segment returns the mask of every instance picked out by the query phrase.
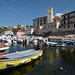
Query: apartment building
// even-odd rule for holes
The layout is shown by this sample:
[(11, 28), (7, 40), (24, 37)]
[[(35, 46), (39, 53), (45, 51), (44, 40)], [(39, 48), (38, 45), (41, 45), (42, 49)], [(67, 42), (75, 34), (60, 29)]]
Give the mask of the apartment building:
[(39, 29), (41, 29), (43, 26), (44, 25), (47, 23), (47, 16), (43, 16), (45, 17), (40, 17), (33, 20), (33, 26), (36, 32), (38, 33)]
[[(48, 8), (48, 11), (47, 11), (47, 16), (45, 17), (47, 19), (44, 21), (44, 20), (42, 20), (43, 23), (41, 24), (39, 22), (37, 22), (36, 21), (34, 22), (34, 20), (33, 20), (33, 23), (36, 29), (36, 27), (38, 32), (37, 32), (38, 34), (48, 34), (48, 35), (53, 35), (54, 34), (54, 32), (57, 32), (59, 28), (59, 25), (60, 25), (60, 19), (61, 19), (61, 17), (57, 17), (56, 15), (55, 17), (53, 16), (53, 8)], [(41, 18), (43, 19), (43, 17), (40, 18), (40, 17), (38, 21), (40, 21)], [(38, 23), (38, 25), (36, 23)], [(44, 22), (46, 22), (44, 23)], [(38, 19), (38, 18), (37, 18)]]
[(21, 24), (22, 25), (18, 25), (18, 28), (21, 28), (25, 26)]
[(62, 33), (69, 34), (74, 34), (75, 32), (75, 11), (73, 11), (68, 13), (67, 13), (61, 16), (62, 17), (61, 22), (60, 30)]
[(56, 31), (57, 33), (60, 25), (60, 19), (62, 18), (58, 17), (54, 17), (53, 20), (53, 22), (48, 23), (44, 25), (42, 29), (39, 30), (39, 34), (40, 34), (53, 35)]
[(17, 26), (19, 30), (24, 30), (24, 28), (25, 30), (24, 25), (20, 24), (22, 25), (19, 25)]
[(38, 32), (45, 27), (43, 26), (49, 23), (53, 22), (53, 8), (48, 8), (47, 14), (48, 15), (44, 17), (40, 17), (33, 20), (33, 25), (36, 32), (36, 33), (40, 33)]

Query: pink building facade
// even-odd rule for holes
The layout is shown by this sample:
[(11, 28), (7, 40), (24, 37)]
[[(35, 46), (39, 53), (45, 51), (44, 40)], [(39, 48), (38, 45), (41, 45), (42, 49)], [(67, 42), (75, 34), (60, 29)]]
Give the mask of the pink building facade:
[(21, 36), (25, 34), (25, 32), (23, 31), (17, 31), (17, 36)]

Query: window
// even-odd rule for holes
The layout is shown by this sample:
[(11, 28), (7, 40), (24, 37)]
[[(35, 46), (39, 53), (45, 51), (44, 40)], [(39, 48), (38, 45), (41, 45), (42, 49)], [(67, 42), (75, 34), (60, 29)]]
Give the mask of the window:
[(64, 23), (65, 25), (65, 20)]
[(70, 25), (68, 25), (68, 28), (70, 28)]
[(53, 26), (56, 27), (56, 25)]
[(68, 17), (69, 19), (69, 14)]
[(64, 18), (65, 20), (65, 15)]
[(65, 29), (65, 26), (64, 27)]
[(70, 22), (72, 23), (72, 19)]
[(42, 22), (42, 19), (40, 19), (40, 22)]
[(44, 18), (44, 21), (46, 21), (46, 18)]
[(61, 28), (61, 26), (58, 27)]
[(53, 28), (53, 25), (52, 26)]
[(44, 21), (44, 24), (46, 24), (46, 21)]
[(37, 22), (39, 22), (39, 19), (37, 19)]
[(69, 23), (70, 23), (69, 19), (68, 22)]
[(49, 14), (50, 16), (50, 13)]
[(74, 26), (75, 28), (75, 23)]
[(40, 23), (40, 26), (42, 26), (42, 23)]

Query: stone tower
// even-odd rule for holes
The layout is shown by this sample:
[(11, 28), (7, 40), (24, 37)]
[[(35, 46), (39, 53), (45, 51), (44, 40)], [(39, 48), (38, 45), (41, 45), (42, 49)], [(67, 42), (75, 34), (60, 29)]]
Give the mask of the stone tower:
[(53, 22), (53, 8), (48, 8), (48, 10), (47, 21), (48, 23)]

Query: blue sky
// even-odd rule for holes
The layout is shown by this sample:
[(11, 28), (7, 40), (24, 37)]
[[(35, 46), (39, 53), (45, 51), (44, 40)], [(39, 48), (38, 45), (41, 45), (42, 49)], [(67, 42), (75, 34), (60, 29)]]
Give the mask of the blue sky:
[(16, 25), (23, 24), (24, 26), (29, 25), (33, 25), (33, 19), (37, 18), (38, 17), (48, 16), (47, 15), (47, 8), (53, 7), (53, 12), (54, 16), (56, 13), (60, 13), (64, 14), (75, 10), (75, 0), (0, 0), (0, 27), (3, 26), (9, 26), (13, 27), (11, 26)]

